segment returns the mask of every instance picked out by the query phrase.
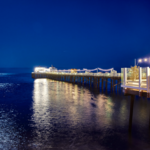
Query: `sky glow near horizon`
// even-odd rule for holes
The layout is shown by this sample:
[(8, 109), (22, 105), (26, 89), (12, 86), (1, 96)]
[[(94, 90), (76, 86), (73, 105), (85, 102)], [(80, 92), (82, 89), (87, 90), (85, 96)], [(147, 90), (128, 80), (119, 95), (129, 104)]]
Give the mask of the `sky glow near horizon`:
[(150, 2), (145, 0), (134, 1), (123, 0), (121, 1), (117, 0), (113, 1), (109, 0), (105, 1), (99, 0), (90, 1), (80, 0), (65, 1), (58, 0), (54, 1), (24, 0), (20, 1), (16, 0), (8, 0), (6, 1), (0, 1), (1, 34), (0, 35), (0, 67), (29, 67), (33, 68), (36, 66), (46, 66), (48, 67), (52, 65), (59, 69), (80, 68), (95, 68), (99, 67), (105, 69), (119, 67), (125, 67), (134, 66), (134, 58), (150, 57), (150, 8), (149, 10)]

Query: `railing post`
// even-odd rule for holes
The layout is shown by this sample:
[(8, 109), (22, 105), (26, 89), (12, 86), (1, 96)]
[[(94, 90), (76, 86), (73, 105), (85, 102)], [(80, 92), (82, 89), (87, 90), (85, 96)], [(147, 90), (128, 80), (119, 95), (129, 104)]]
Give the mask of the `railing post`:
[(124, 75), (124, 87), (126, 85), (127, 79), (127, 68), (124, 68), (124, 73), (123, 71)]
[(147, 86), (147, 97), (149, 97), (150, 95), (150, 80), (149, 71), (149, 67), (146, 67), (146, 74)]
[[(142, 70), (140, 66), (139, 71), (139, 88), (141, 87), (142, 77)], [(140, 91), (141, 90), (139, 90), (139, 91)]]
[(142, 68), (140, 66), (139, 71), (139, 96), (141, 96), (141, 89), (140, 91), (142, 80)]

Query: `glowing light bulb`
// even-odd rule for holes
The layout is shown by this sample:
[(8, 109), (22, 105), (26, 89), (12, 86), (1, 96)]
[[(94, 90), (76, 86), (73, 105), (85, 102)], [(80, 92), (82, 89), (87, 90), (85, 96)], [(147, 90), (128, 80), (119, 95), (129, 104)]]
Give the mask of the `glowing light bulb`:
[(145, 58), (144, 61), (147, 62), (147, 58)]
[(139, 59), (138, 62), (142, 62), (142, 59)]

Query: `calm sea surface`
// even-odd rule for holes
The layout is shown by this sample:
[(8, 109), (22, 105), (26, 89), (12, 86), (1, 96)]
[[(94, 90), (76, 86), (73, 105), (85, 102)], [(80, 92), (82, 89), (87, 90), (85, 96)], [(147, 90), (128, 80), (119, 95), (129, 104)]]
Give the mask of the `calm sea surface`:
[(0, 73), (0, 150), (75, 150), (129, 150), (133, 149), (138, 150), (150, 150), (150, 132), (149, 128), (150, 104), (150, 99), (136, 97), (135, 99), (133, 117), (133, 129), (131, 134), (128, 133), (128, 127), (130, 107), (130, 97), (125, 97), (121, 91), (113, 93), (110, 90), (102, 92), (101, 88), (94, 90), (86, 85), (84, 87), (80, 85), (46, 79), (39, 79), (33, 80), (30, 73), (16, 72), (11, 73), (6, 72)]

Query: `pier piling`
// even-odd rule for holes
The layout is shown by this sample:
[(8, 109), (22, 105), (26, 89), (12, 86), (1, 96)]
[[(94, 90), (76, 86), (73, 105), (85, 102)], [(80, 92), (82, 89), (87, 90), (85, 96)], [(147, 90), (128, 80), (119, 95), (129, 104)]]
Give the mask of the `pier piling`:
[(131, 95), (130, 109), (129, 123), (129, 132), (131, 132), (132, 128), (132, 124), (133, 112), (134, 100), (135, 96), (133, 95)]

